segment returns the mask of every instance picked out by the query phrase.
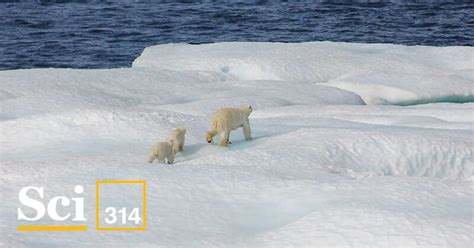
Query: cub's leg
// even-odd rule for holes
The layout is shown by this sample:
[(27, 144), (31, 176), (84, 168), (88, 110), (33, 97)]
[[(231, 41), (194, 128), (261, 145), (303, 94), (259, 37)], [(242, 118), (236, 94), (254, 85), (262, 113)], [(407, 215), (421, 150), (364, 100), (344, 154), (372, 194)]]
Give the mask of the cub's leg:
[(164, 154), (160, 153), (158, 156), (158, 158), (159, 162), (164, 163), (165, 163), (166, 156), (165, 158)]
[(179, 151), (180, 151), (179, 147), (181, 146), (179, 145), (175, 143), (176, 144), (173, 144), (172, 150), (173, 154), (175, 154)]
[(153, 151), (151, 151), (148, 158), (148, 162), (151, 163), (157, 158), (157, 152)]

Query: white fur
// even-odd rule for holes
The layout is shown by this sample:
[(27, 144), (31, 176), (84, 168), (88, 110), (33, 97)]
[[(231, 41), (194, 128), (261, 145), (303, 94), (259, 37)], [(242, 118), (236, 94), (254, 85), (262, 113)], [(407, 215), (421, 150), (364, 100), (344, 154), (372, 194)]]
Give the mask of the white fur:
[(221, 109), (214, 113), (212, 118), (211, 127), (206, 136), (208, 143), (213, 143), (213, 137), (219, 133), (221, 138), (220, 143), (221, 146), (226, 146), (230, 143), (229, 139), (230, 131), (234, 130), (241, 127), (243, 128), (243, 132), (246, 140), (251, 140), (251, 131), (249, 121), (249, 116), (253, 110), (250, 105), (243, 105), (239, 108), (225, 108)]
[(175, 128), (168, 137), (167, 140), (168, 141), (172, 141), (173, 143), (173, 153), (175, 154), (179, 151), (183, 151), (185, 139), (186, 129), (184, 128)]
[(173, 151), (173, 147), (174, 143), (169, 141), (164, 141), (166, 142), (158, 142), (153, 145), (150, 152), (149, 157), (149, 163), (152, 163), (157, 158), (159, 162), (163, 163), (167, 162), (168, 164), (172, 164), (174, 161), (175, 154)]

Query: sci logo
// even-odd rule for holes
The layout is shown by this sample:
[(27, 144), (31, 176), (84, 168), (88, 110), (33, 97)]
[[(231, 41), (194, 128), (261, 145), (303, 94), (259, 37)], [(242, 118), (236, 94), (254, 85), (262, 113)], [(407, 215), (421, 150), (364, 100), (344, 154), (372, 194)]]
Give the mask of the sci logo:
[[(63, 221), (68, 219), (72, 215), (69, 213), (63, 216), (60, 216), (57, 211), (58, 203), (66, 207), (71, 205), (71, 201), (74, 202), (76, 211), (74, 217), (71, 221), (84, 221), (88, 220), (84, 216), (84, 198), (80, 197), (72, 198), (70, 199), (64, 196), (57, 196), (52, 198), (47, 205), (47, 207), (40, 201), (34, 199), (29, 196), (27, 192), (33, 191), (37, 193), (42, 200), (44, 197), (44, 191), (43, 187), (38, 187), (30, 186), (22, 188), (18, 196), (21, 204), (28, 207), (32, 208), (36, 211), (36, 215), (31, 217), (26, 216), (20, 208), (18, 208), (18, 220), (36, 221), (41, 219), (45, 214), (47, 209), (49, 217), (54, 220), (59, 221)], [(81, 185), (76, 185), (74, 188), (74, 192), (77, 194), (82, 194), (84, 191), (84, 187)]]

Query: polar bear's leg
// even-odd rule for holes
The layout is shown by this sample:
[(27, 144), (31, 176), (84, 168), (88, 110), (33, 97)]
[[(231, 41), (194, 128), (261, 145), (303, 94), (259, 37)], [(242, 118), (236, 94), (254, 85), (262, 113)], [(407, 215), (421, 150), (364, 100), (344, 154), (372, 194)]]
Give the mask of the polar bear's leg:
[(232, 144), (232, 142), (230, 142), (229, 137), (227, 140), (227, 144)]
[(252, 139), (251, 136), (251, 132), (250, 125), (247, 123), (245, 121), (242, 127), (243, 127), (243, 131), (245, 139), (245, 140), (249, 140)]
[(227, 146), (230, 133), (230, 130), (226, 130), (222, 132), (221, 131), (220, 137), (221, 135), (220, 146)]
[(174, 143), (172, 149), (172, 153), (175, 154), (179, 151), (179, 149), (180, 145), (176, 143)]
[(179, 137), (179, 142), (177, 148), (178, 151), (183, 151), (184, 143), (184, 137)]

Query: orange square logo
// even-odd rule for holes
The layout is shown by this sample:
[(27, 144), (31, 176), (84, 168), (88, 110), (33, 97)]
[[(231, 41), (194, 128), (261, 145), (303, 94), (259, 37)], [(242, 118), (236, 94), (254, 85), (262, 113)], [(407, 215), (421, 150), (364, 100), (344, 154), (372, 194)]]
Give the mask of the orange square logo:
[[(142, 231), (146, 230), (146, 184), (145, 180), (97, 180), (96, 183), (96, 208), (95, 206), (96, 213), (96, 230), (103, 231)], [(100, 205), (101, 204), (100, 197), (100, 193), (101, 185), (142, 185), (142, 214), (142, 218), (139, 217), (139, 208), (134, 208), (129, 217), (133, 215), (135, 216), (135, 220), (142, 220), (143, 226), (137, 227), (100, 227), (101, 216)], [(108, 207), (105, 211), (112, 215), (112, 220), (117, 220), (116, 215), (117, 211), (115, 207)], [(127, 209), (123, 208), (117, 212), (122, 213), (123, 217), (122, 224), (126, 223), (127, 219), (125, 219), (126, 210)], [(110, 224), (112, 222), (106, 222)]]

